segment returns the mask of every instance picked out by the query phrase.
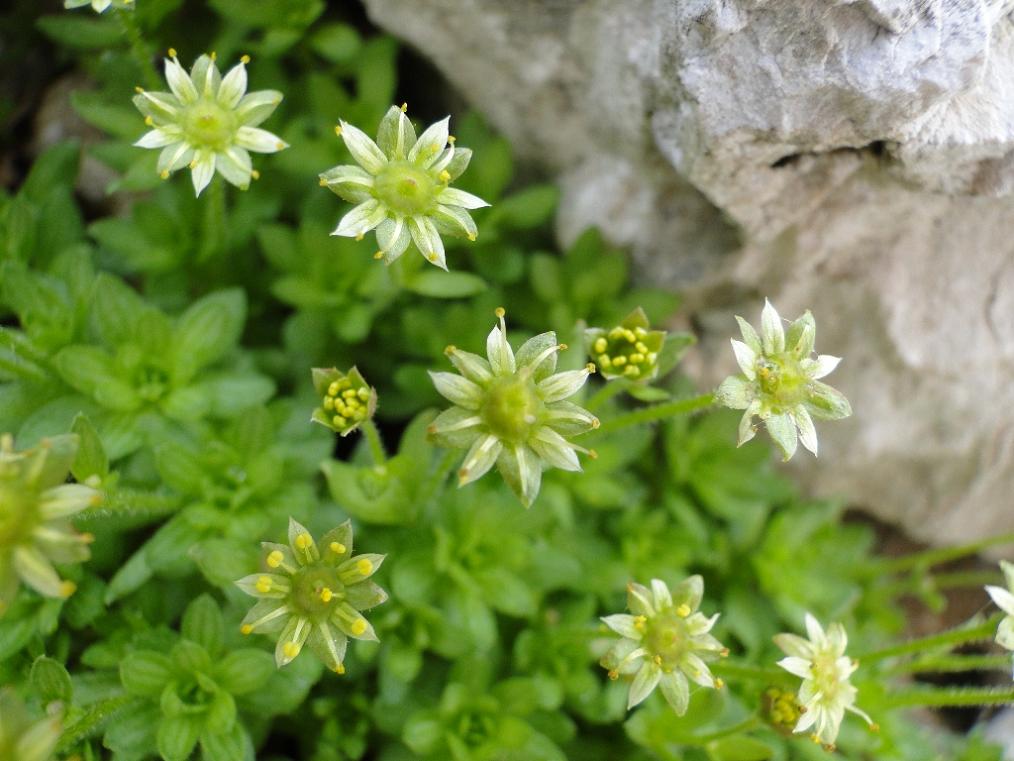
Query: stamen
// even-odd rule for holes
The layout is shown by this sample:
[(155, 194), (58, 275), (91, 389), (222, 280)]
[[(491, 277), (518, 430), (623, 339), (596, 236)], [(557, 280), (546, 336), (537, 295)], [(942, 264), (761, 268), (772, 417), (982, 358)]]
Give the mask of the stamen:
[(73, 595), (77, 588), (76, 584), (73, 581), (65, 580), (60, 583), (59, 591), (59, 595), (64, 598), (68, 598)]
[(273, 586), (272, 579), (266, 575), (261, 575), (258, 579), (255, 585), (256, 590), (262, 594), (266, 594), (271, 591)]
[(344, 554), (347, 549), (345, 545), (336, 541), (332, 541), (329, 546), (330, 551), (336, 554)]
[(403, 102), (400, 107), (400, 109), (403, 113), (407, 112), (408, 108), (408, 106), (407, 102)]
[(323, 602), (326, 603), (330, 602), (333, 596), (333, 592), (330, 588), (324, 587), (320, 592), (320, 597)]
[(301, 648), (295, 641), (291, 641), (284, 644), (282, 649), (286, 658), (293, 659), (299, 654)]
[(240, 631), (242, 635), (246, 636), (250, 635), (253, 631), (254, 627), (249, 624), (244, 624), (240, 627)]
[(603, 337), (599, 337), (595, 342), (593, 347), (595, 352), (599, 354), (604, 354), (608, 346), (608, 341)]
[(266, 564), (272, 568), (277, 568), (282, 565), (284, 558), (284, 554), (278, 550), (273, 550), (268, 555), (266, 559)]
[(297, 535), (294, 542), (297, 548), (301, 550), (306, 550), (312, 545), (312, 539), (308, 533), (302, 533)]
[(241, 63), (245, 65), (250, 63), (251, 62), (251, 58), (249, 55), (245, 54), (240, 57), (240, 59)]
[(355, 636), (361, 636), (367, 629), (367, 623), (365, 619), (359, 618), (350, 625), (350, 632)]
[(365, 558), (362, 558), (356, 562), (356, 569), (361, 575), (366, 576), (372, 573), (374, 569), (373, 565), (369, 559)]
[(676, 611), (678, 616), (685, 618), (691, 615), (692, 610), (685, 602), (677, 607)]
[(177, 58), (177, 52), (175, 48), (169, 47), (168, 52), (169, 57), (174, 59)]

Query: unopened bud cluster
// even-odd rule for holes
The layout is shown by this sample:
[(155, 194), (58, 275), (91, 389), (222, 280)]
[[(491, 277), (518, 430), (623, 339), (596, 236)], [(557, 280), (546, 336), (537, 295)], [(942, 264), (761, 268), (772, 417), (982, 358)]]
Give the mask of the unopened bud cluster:
[(367, 383), (357, 368), (354, 367), (346, 374), (336, 369), (313, 368), (312, 372), (314, 387), (322, 402), (315, 410), (311, 419), (344, 436), (355, 430), (365, 421), (371, 418), (376, 408), (376, 392)]
[(649, 330), (649, 322), (643, 310), (638, 308), (625, 318), (621, 324), (607, 331), (599, 328), (588, 329), (585, 333), (589, 353), (604, 378), (609, 379), (621, 377), (636, 381), (651, 380), (657, 373), (658, 358), (666, 337), (666, 331)]

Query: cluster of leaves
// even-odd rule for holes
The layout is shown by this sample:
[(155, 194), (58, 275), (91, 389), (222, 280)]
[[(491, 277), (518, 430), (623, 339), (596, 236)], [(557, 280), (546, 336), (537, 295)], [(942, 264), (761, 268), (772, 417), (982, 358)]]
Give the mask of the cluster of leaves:
[[(677, 718), (657, 695), (627, 719), (625, 684), (610, 682), (596, 662), (612, 641), (596, 616), (621, 610), (628, 581), (704, 575), (708, 609), (724, 611), (715, 633), (748, 663), (770, 663), (777, 657), (771, 635), (798, 628), (804, 611), (851, 622), (859, 645), (903, 630), (896, 602), (863, 567), (873, 562), (871, 530), (843, 522), (840, 505), (807, 502), (771, 467), (765, 447), (734, 448), (735, 417), (724, 413), (586, 437), (599, 454), (580, 474), (547, 472), (538, 504), (525, 512), (497, 478), (456, 491), (443, 484), (460, 455), (435, 449), (424, 436), (440, 402), (425, 371), (446, 368), (444, 346), (481, 347), (495, 307), (508, 304), (516, 337), (552, 329), (573, 346), (581, 345), (579, 324), (615, 325), (638, 304), (657, 325), (679, 307), (672, 294), (630, 286), (627, 259), (592, 230), (559, 253), (548, 229), (557, 194), (548, 184), (515, 188), (510, 147), (471, 115), (456, 122), (455, 133), (477, 156), (459, 185), (494, 204), (476, 213), (479, 241), (447, 248), (454, 272), (444, 273), (409, 255), (387, 269), (357, 242), (326, 235), (345, 208), (315, 183), (321, 169), (349, 160), (332, 130), (338, 119), (375, 125), (391, 103), (414, 98), (397, 86), (398, 48), (391, 38), (365, 34), (322, 0), (217, 0), (177, 13), (182, 0), (144, 0), (124, 36), (117, 16), (43, 15), (36, 26), (94, 84), (71, 97), (77, 113), (109, 139), (59, 143), (38, 157), (16, 193), (0, 195), (0, 424), (23, 450), (56, 433), (75, 432), (80, 440), (73, 476), (105, 492), (104, 504), (83, 511), (75, 523), (95, 535), (90, 563), (60, 569), (79, 589), (69, 600), (47, 600), (25, 589), (0, 621), (0, 685), (13, 685), (34, 709), (58, 700), (64, 709), (60, 757), (228, 761), (251, 759), (448, 759), (756, 761), (824, 758), (821, 748), (768, 727), (746, 734), (721, 732), (761, 706), (767, 682), (747, 680), (692, 695), (688, 715)], [(223, 60), (252, 54), (251, 80), (287, 94), (270, 127), (293, 147), (271, 159), (249, 191), (196, 201), (188, 181), (161, 182), (151, 157), (129, 145), (145, 130), (128, 95), (152, 75), (139, 61), (182, 40), (187, 58), (214, 48)], [(259, 541), (283, 539), (289, 515), (319, 533), (352, 517), (361, 540), (389, 557), (377, 577), (392, 599), (370, 616), (381, 641), (351, 649), (345, 676), (330, 675), (309, 654), (276, 671), (265, 638), (242, 638), (238, 626), (249, 603), (232, 582), (256, 570)], [(343, 439), (308, 421), (318, 400), (308, 368), (357, 365), (379, 390), (378, 419), (391, 453), (381, 460)], [(895, 713), (877, 710), (881, 684), (859, 681), (863, 705), (883, 726), (878, 736), (847, 726), (839, 743), (850, 758), (992, 761), (999, 755), (981, 742), (929, 734)], [(114, 172), (109, 193), (136, 193), (118, 214), (87, 216), (74, 196), (84, 157)], [(662, 400), (687, 392), (672, 376), (647, 395)], [(602, 398), (597, 415), (617, 415), (631, 400)], [(561, 358), (579, 368), (585, 359), (573, 350)]]

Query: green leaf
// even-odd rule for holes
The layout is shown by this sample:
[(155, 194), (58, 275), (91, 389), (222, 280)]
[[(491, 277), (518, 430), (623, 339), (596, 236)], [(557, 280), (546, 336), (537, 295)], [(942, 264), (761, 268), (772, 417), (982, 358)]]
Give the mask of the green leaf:
[(75, 139), (58, 143), (47, 149), (37, 157), (33, 163), (29, 174), (19, 192), (34, 201), (41, 203), (47, 198), (55, 187), (73, 188), (76, 180), (80, 161), (80, 145)]
[(64, 13), (59, 15), (42, 16), (36, 23), (41, 32), (52, 40), (68, 47), (82, 50), (114, 48), (120, 43), (120, 28), (111, 18), (95, 18), (80, 14)]
[(155, 464), (159, 474), (164, 482), (175, 490), (188, 495), (195, 495), (200, 493), (205, 476), (202, 464), (198, 457), (187, 449), (177, 443), (166, 443), (155, 447)]
[(44, 702), (61, 701), (70, 701), (72, 693), (72, 685), (70, 676), (65, 667), (59, 662), (46, 656), (39, 656), (33, 663), (30, 674), (30, 680), (32, 685)]
[(160, 714), (157, 706), (145, 701), (134, 701), (111, 719), (105, 733), (103, 745), (124, 758), (137, 759), (147, 756), (156, 750), (155, 732), (160, 720)]
[(100, 405), (115, 411), (133, 411), (141, 405), (141, 399), (132, 387), (118, 377), (112, 357), (97, 346), (73, 345), (60, 350), (54, 360), (59, 373), (68, 384), (95, 399)]
[[(103, 273), (96, 278), (93, 300), (90, 309), (92, 325), (100, 340), (108, 347), (115, 347), (133, 339), (139, 322), (151, 308), (135, 290), (116, 277)], [(135, 241), (137, 236), (135, 231), (132, 236)]]
[(159, 725), (157, 733), (157, 747), (164, 761), (185, 761), (190, 758), (201, 732), (202, 722), (198, 717), (184, 715), (175, 717), (163, 717)]
[(706, 746), (709, 759), (713, 761), (767, 761), (775, 757), (775, 749), (761, 740), (744, 735), (736, 735), (713, 741)]
[(204, 594), (195, 599), (188, 607), (184, 614), (181, 627), (182, 636), (204, 647), (213, 658), (220, 652), (224, 641), (224, 622), (218, 603), (208, 595)]
[(334, 23), (322, 26), (312, 35), (309, 41), (311, 48), (318, 54), (332, 63), (340, 63), (352, 61), (361, 48), (361, 40), (357, 31), (351, 25), (340, 23)]
[(488, 289), (488, 284), (480, 277), (471, 273), (458, 271), (448, 272), (432, 270), (427, 270), (410, 279), (405, 285), (406, 289), (421, 295), (436, 298), (459, 298), (476, 295)]
[(506, 568), (493, 566), (477, 570), (473, 576), (481, 588), (486, 599), (492, 607), (505, 614), (520, 617), (526, 617), (534, 614), (537, 606), (535, 594), (529, 585)]
[(272, 655), (267, 651), (252, 649), (242, 649), (231, 652), (214, 666), (214, 676), (217, 683), (231, 694), (241, 696), (257, 690), (263, 686), (275, 671), (276, 667)]
[(135, 695), (150, 697), (158, 697), (173, 676), (173, 666), (168, 656), (158, 652), (141, 650), (130, 653), (120, 662), (120, 679), (126, 690)]
[(535, 185), (502, 199), (495, 205), (490, 215), (498, 222), (506, 225), (513, 229), (533, 229), (546, 223), (551, 217), (556, 207), (559, 197), (559, 190), (554, 185)]
[(109, 473), (109, 461), (98, 433), (88, 417), (80, 412), (74, 419), (70, 430), (78, 436), (78, 447), (75, 459), (71, 470), (76, 480), (82, 482), (92, 476), (103, 478)]
[(75, 111), (87, 122), (93, 126), (116, 137), (133, 141), (140, 137), (145, 130), (142, 115), (133, 107), (110, 101), (104, 94), (86, 91), (73, 91), (71, 95), (71, 103)]
[(211, 728), (202, 734), (200, 739), (203, 761), (244, 761), (248, 758), (252, 759), (252, 752), (251, 743), (241, 722), (236, 722), (228, 732), (216, 732)]
[(697, 341), (696, 337), (688, 333), (671, 333), (667, 335), (658, 359), (658, 376), (662, 377), (674, 369), (689, 348), (695, 345)]
[(246, 314), (246, 301), (245, 292), (239, 289), (231, 289), (210, 294), (193, 304), (179, 319), (173, 339), (173, 350), (177, 378), (185, 380), (192, 378), (196, 371), (219, 360), (234, 348), (239, 340)]

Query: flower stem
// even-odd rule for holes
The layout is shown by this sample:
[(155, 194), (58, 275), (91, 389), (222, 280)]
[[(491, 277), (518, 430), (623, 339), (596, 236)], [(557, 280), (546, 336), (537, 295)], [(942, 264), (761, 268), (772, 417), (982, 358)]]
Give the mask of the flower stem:
[(922, 706), (926, 707), (977, 706), (1008, 704), (1014, 703), (1014, 687), (998, 688), (948, 688), (914, 687), (888, 694), (885, 698), (885, 705), (892, 708)]
[(714, 401), (714, 396), (710, 392), (698, 396), (675, 400), (642, 408), (619, 416), (602, 424), (598, 431), (602, 433), (619, 430), (636, 425), (648, 423), (682, 415), (686, 415), (711, 406)]
[(203, 221), (204, 225), (202, 244), (198, 253), (198, 261), (206, 261), (219, 255), (225, 250), (226, 234), (226, 213), (225, 182), (221, 177), (215, 176), (207, 189), (208, 197), (205, 205)]
[(996, 670), (1009, 672), (1011, 668), (1011, 659), (1010, 655), (950, 654), (935, 656), (928, 656), (907, 662), (900, 663), (892, 669), (892, 673), (957, 673), (973, 671), (985, 671)]
[(871, 575), (879, 575), (885, 573), (898, 573), (945, 563), (978, 553), (987, 548), (1004, 544), (1014, 543), (1014, 533), (1006, 533), (965, 544), (951, 547), (933, 548), (914, 553), (898, 558), (885, 560), (868, 566)]
[(372, 419), (366, 419), (361, 426), (370, 450), (371, 456), (374, 461), (375, 465), (381, 466), (385, 464), (387, 460), (386, 452), (378, 430)]
[(117, 10), (113, 12), (120, 25), (121, 29), (129, 44), (131, 54), (140, 71), (147, 89), (157, 91), (160, 87), (160, 83), (152, 65), (152, 55), (144, 40), (139, 26), (134, 16), (134, 10)]
[(622, 378), (607, 381), (598, 391), (589, 398), (588, 402), (584, 405), (587, 410), (594, 411), (599, 408), (614, 396), (623, 392), (627, 389), (627, 382)]
[(703, 745), (728, 736), (748, 732), (756, 728), (761, 725), (761, 720), (756, 714), (752, 714), (739, 722), (726, 728), (709, 733), (710, 734), (696, 736), (694, 739), (695, 743)]
[(983, 621), (975, 619), (953, 629), (855, 656), (863, 664), (899, 656), (909, 655), (940, 647), (950, 647), (975, 641), (990, 639), (993, 635), (1000, 619), (1000, 615), (995, 615)]
[(418, 503), (426, 510), (431, 504), (435, 503), (445, 487), (448, 476), (453, 470), (460, 457), (460, 452), (453, 449), (448, 449), (444, 453), (435, 469), (420, 486), (417, 496)]
[(759, 667), (727, 660), (722, 660), (709, 665), (711, 669), (715, 674), (727, 679), (741, 679), (765, 682), (770, 684), (791, 682), (794, 678), (782, 669), (773, 667)]

